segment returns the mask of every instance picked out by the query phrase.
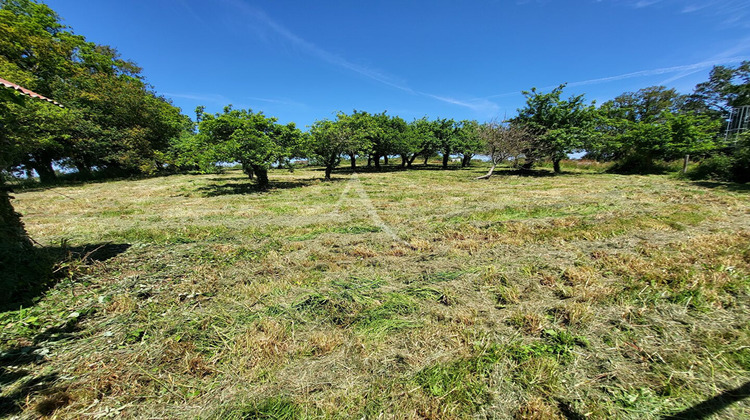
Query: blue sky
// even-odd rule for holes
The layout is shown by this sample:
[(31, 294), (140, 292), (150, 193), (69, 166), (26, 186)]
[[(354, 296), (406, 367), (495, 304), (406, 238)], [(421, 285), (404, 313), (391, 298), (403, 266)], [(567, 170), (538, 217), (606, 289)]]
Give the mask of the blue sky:
[(750, 58), (750, 2), (743, 0), (590, 0), (460, 1), (456, 0), (398, 1), (182, 0), (47, 0), (47, 4), (60, 14), (64, 22), (90, 41), (110, 45), (143, 67), (148, 82), (190, 116), (197, 105), (205, 105), (208, 112), (218, 112), (227, 104), (263, 112), (285, 123), (293, 121), (303, 128), (340, 110), (386, 111), (409, 120), (423, 116), (484, 120), (513, 116), (525, 101), (520, 91), (535, 87), (547, 91), (561, 83), (568, 82), (564, 95), (581, 94), (600, 103), (623, 92), (660, 84), (688, 94), (697, 83), (706, 80), (713, 64), (735, 65)]

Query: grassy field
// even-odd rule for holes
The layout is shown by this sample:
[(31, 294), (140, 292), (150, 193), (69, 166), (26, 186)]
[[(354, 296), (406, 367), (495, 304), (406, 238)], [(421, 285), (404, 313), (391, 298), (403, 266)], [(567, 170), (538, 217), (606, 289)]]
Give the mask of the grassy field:
[(487, 170), (477, 169), (339, 173), (327, 184), (318, 170), (271, 171), (272, 190), (258, 193), (238, 170), (221, 175), (189, 175), (69, 186), (17, 193), (15, 202), (31, 236), (43, 246), (69, 248), (71, 256), (57, 265), (59, 281), (31, 306), (0, 314), (0, 416), (75, 418), (528, 418), (656, 418), (681, 413), (689, 417), (716, 411), (721, 419), (750, 417), (750, 349), (750, 190), (735, 184), (694, 183), (667, 176), (620, 176), (570, 168), (563, 176), (500, 174), (485, 182), (473, 179)]

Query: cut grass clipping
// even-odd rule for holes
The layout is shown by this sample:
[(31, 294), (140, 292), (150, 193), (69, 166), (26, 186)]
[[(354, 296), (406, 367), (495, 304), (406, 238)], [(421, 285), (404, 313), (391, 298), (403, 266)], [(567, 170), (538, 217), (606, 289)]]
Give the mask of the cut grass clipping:
[(272, 171), (269, 192), (236, 186), (247, 181), (240, 172), (93, 183), (17, 193), (15, 203), (31, 236), (44, 247), (53, 281), (25, 291), (24, 304), (0, 312), (0, 417), (103, 418), (404, 418), (408, 419), (517, 418), (600, 418), (657, 419), (681, 413), (750, 419), (750, 402), (739, 396), (750, 382), (750, 196), (743, 190), (717, 184), (708, 187), (665, 176), (620, 176), (572, 166), (563, 176), (519, 176), (502, 172), (488, 181), (473, 180), (487, 171), (481, 167), (449, 171), (388, 171), (362, 174), (334, 173), (335, 182), (320, 182), (320, 170)]

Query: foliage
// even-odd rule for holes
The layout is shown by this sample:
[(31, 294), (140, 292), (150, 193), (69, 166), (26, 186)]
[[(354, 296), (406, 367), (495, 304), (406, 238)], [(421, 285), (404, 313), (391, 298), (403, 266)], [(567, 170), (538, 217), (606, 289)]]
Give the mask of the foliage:
[(692, 169), (688, 175), (693, 179), (710, 179), (722, 181), (728, 181), (744, 183), (750, 182), (750, 133), (742, 133), (735, 138), (731, 143), (723, 148), (718, 152), (700, 162), (700, 164)]
[(170, 140), (189, 128), (189, 120), (166, 99), (156, 96), (142, 79), (140, 68), (132, 62), (121, 59), (114, 48), (90, 42), (60, 22), (60, 17), (46, 5), (32, 0), (2, 0), (0, 4), (0, 73), (4, 77), (64, 104), (65, 110), (32, 101), (11, 105), (3, 124), (13, 149), (4, 168), (36, 171), (43, 183), (56, 180), (53, 164), (77, 168), (80, 177), (88, 177), (93, 169), (120, 175), (157, 172), (163, 168), (163, 159)]
[(358, 138), (355, 134), (350, 117), (342, 113), (338, 113), (336, 121), (324, 120), (315, 122), (309, 131), (309, 135), (304, 137), (305, 149), (307, 152), (307, 156), (317, 158), (325, 167), (325, 179), (330, 180), (332, 171), (340, 162), (342, 154), (349, 151), (356, 151), (360, 149)]
[(479, 130), (479, 123), (474, 120), (462, 120), (459, 124), (458, 137), (455, 152), (462, 155), (461, 166), (465, 167), (470, 165), (472, 157), (476, 154), (484, 150), (485, 146)]
[(589, 144), (589, 156), (604, 160), (618, 160), (617, 170), (623, 172), (647, 172), (655, 170), (655, 161), (685, 158), (685, 167), (690, 156), (704, 156), (716, 147), (715, 138), (718, 132), (720, 122), (711, 115), (686, 111), (682, 110), (685, 98), (674, 91), (659, 85), (639, 90), (635, 93), (627, 92), (610, 101), (604, 103), (597, 111), (595, 121), (596, 135)]
[(411, 121), (407, 125), (406, 130), (397, 140), (394, 146), (394, 153), (399, 154), (402, 159), (402, 165), (411, 168), (413, 163), (417, 157), (422, 156), (425, 160), (436, 152), (437, 146), (430, 127), (430, 121), (425, 117)]
[(526, 98), (526, 104), (524, 108), (518, 110), (518, 116), (513, 119), (514, 123), (523, 125), (536, 136), (536, 140), (528, 147), (524, 151), (525, 162), (524, 166), (527, 170), (538, 160), (545, 157), (550, 158), (553, 162), (555, 172), (560, 172), (560, 161), (566, 158), (567, 154), (582, 149), (585, 141), (591, 134), (594, 112), (594, 105), (584, 105), (584, 95), (572, 96), (566, 100), (559, 99), (566, 84), (562, 84), (548, 93), (540, 93), (534, 87), (529, 91), (522, 92)]
[(716, 66), (711, 70), (708, 81), (700, 83), (696, 86), (694, 93), (690, 97), (687, 104), (693, 109), (705, 112), (708, 110), (717, 110), (726, 115), (732, 107), (737, 107), (746, 105), (750, 105), (750, 61), (743, 61), (740, 65), (735, 68), (724, 66)]
[(460, 130), (460, 126), (454, 119), (438, 118), (433, 121), (431, 121), (429, 126), (431, 131), (431, 135), (434, 137), (436, 148), (442, 155), (442, 164), (443, 170), (447, 168), (450, 157), (451, 154), (456, 153), (459, 146), (460, 139), (459, 134)]
[(683, 95), (678, 94), (675, 89), (668, 89), (663, 86), (653, 86), (641, 89), (636, 92), (626, 92), (603, 104), (602, 108), (606, 109), (609, 117), (616, 118), (633, 122), (652, 122), (659, 119), (662, 113), (666, 111), (673, 113), (678, 112), (682, 107), (686, 99)]
[(239, 162), (245, 173), (251, 178), (257, 176), (258, 186), (264, 190), (269, 184), (267, 173), (274, 163), (286, 164), (296, 149), (302, 133), (292, 123), (285, 125), (278, 124), (276, 118), (266, 117), (263, 113), (250, 110), (235, 110), (230, 105), (224, 108), (223, 113), (210, 114), (203, 112), (198, 123), (198, 139), (203, 150), (200, 161), (213, 166), (220, 162)]

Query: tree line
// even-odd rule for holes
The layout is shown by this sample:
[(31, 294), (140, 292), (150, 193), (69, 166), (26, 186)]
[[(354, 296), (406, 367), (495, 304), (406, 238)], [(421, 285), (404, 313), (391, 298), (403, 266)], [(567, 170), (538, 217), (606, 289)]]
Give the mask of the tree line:
[(563, 98), (564, 84), (545, 93), (533, 88), (523, 93), (527, 102), (509, 120), (484, 122), (445, 118), (405, 120), (397, 116), (358, 110), (317, 121), (305, 131), (253, 110), (225, 107), (222, 112), (209, 114), (201, 106), (192, 120), (145, 82), (142, 71), (134, 62), (121, 58), (115, 48), (90, 42), (61, 23), (59, 16), (45, 4), (32, 0), (0, 0), (0, 76), (64, 104), (63, 109), (42, 101), (0, 99), (0, 168), (7, 173), (36, 174), (41, 182), (55, 182), (57, 167), (75, 173), (78, 178), (136, 175), (188, 170), (215, 171), (223, 163), (236, 163), (262, 188), (269, 186), (268, 171), (273, 166), (289, 166), (302, 159), (324, 168), (324, 177), (329, 180), (334, 169), (346, 160), (355, 169), (359, 158), (378, 169), (394, 160), (406, 170), (439, 155), (444, 169), (456, 158), (465, 167), (477, 155), (489, 156), (493, 168), (483, 178), (491, 176), (496, 165), (507, 164), (519, 170), (529, 170), (542, 161), (550, 161), (555, 172), (561, 172), (560, 162), (573, 152), (585, 152), (588, 159), (616, 162), (615, 169), (626, 172), (651, 171), (660, 161), (682, 159), (684, 171), (691, 160), (703, 160), (695, 175), (747, 182), (750, 147), (747, 135), (727, 138), (721, 135), (730, 108), (750, 104), (750, 61), (735, 67), (715, 66), (707, 81), (699, 84), (691, 94), (685, 95), (660, 85), (622, 94), (600, 105), (587, 102), (583, 94)]

